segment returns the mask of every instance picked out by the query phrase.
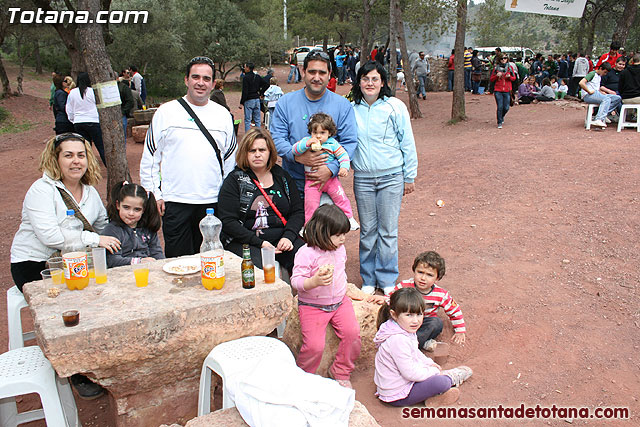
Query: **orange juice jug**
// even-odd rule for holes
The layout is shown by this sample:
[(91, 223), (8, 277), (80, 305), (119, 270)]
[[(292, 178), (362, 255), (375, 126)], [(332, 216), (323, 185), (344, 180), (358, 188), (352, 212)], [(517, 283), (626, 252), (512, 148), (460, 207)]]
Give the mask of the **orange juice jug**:
[(213, 208), (206, 208), (206, 216), (200, 221), (200, 227), (203, 237), (203, 242), (200, 249), (201, 263), (201, 273), (202, 283), (205, 288), (209, 290), (216, 289), (222, 289), (225, 281), (224, 260), (224, 250), (219, 238), (222, 225), (219, 219), (215, 217)]
[(67, 287), (71, 290), (77, 289), (80, 290), (85, 288), (89, 282), (89, 272), (87, 258), (82, 241), (81, 235), (83, 228), (82, 222), (74, 216), (74, 210), (67, 210), (67, 217), (60, 223), (60, 228), (64, 238), (64, 244), (62, 250), (62, 256), (64, 264), (64, 274)]

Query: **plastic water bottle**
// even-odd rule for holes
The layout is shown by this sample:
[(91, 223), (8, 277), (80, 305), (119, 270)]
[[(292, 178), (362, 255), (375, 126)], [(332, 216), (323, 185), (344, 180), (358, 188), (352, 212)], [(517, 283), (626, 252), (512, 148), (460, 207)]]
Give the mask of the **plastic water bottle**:
[(74, 210), (67, 210), (67, 217), (61, 222), (60, 227), (64, 238), (64, 242), (62, 252), (62, 256), (64, 263), (64, 269), (65, 279), (67, 286), (70, 290), (78, 289), (79, 290), (83, 289), (89, 284), (89, 279), (87, 257), (84, 245), (82, 241), (81, 234), (84, 228), (82, 222), (74, 216)]
[(206, 208), (206, 215), (201, 221), (199, 226), (203, 237), (203, 241), (200, 249), (201, 265), (201, 273), (202, 283), (205, 288), (209, 290), (216, 289), (222, 289), (225, 281), (224, 260), (224, 250), (220, 240), (220, 234), (222, 227), (222, 223), (218, 218), (214, 216), (214, 208)]

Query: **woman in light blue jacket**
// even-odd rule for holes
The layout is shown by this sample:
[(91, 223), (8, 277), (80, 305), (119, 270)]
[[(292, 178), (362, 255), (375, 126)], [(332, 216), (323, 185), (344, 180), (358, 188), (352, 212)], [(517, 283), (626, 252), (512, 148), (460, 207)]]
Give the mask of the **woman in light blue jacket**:
[(374, 61), (369, 61), (359, 69), (353, 89), (354, 100), (353, 105), (358, 128), (358, 145), (352, 161), (352, 167), (354, 171), (354, 190), (359, 217), (361, 222), (359, 254), (360, 258), (360, 272), (363, 279), (362, 290), (372, 295), (377, 287), (387, 294), (393, 289), (398, 278), (398, 222), (402, 197), (414, 191), (418, 164), (415, 144), (408, 111), (404, 103), (391, 95), (387, 82), (387, 75), (382, 65)]

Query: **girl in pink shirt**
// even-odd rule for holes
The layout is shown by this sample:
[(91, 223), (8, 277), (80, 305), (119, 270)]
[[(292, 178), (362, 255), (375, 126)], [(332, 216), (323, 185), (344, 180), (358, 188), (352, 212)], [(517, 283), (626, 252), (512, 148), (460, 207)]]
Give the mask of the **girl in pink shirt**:
[(315, 373), (321, 362), (325, 341), (326, 327), (330, 323), (339, 339), (341, 340), (333, 363), (328, 370), (329, 376), (337, 380), (340, 385), (351, 388), (350, 375), (361, 350), (360, 327), (355, 315), (351, 301), (346, 295), (346, 251), (344, 247), (346, 233), (350, 230), (349, 220), (342, 210), (334, 205), (322, 205), (313, 214), (304, 228), (304, 239), (307, 243), (298, 250), (295, 257), (291, 284), (298, 292), (299, 315), (302, 337), (302, 345), (297, 360), (298, 366), (308, 373)]
[(394, 406), (410, 406), (442, 393), (441, 404), (451, 404), (459, 398), (458, 386), (472, 375), (471, 367), (463, 366), (443, 371), (441, 367), (419, 350), (416, 332), (422, 323), (425, 306), (424, 298), (416, 288), (402, 288), (392, 294), (389, 303), (381, 307), (378, 316), (378, 331), (373, 341), (378, 349), (375, 359), (375, 370), (374, 381), (377, 387), (377, 395), (379, 399)]

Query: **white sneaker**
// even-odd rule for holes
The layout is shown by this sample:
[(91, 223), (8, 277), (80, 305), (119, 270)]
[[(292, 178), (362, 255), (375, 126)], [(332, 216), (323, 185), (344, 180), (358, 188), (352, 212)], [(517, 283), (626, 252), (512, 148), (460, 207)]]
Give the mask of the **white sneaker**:
[(607, 117), (605, 117), (605, 120), (604, 120), (606, 124), (610, 124), (612, 122), (611, 119), (610, 119)]
[(601, 120), (596, 120), (592, 122), (591, 125), (592, 126), (598, 127), (605, 128), (607, 127), (606, 123), (605, 123)]
[(385, 296), (390, 296), (393, 291), (395, 287), (393, 286), (389, 286), (391, 287), (384, 288), (383, 291)]
[(360, 227), (359, 223), (356, 221), (354, 217), (350, 217), (352, 218), (349, 218), (350, 227), (350, 231), (354, 231), (359, 229)]
[(453, 388), (461, 384), (471, 376), (472, 376), (472, 369), (467, 366), (461, 366), (449, 370), (445, 370), (440, 374), (448, 376), (451, 378)]
[(422, 348), (426, 351), (429, 352), (434, 352), (437, 346), (437, 341), (434, 339), (429, 339), (429, 340), (425, 342)]
[(373, 286), (367, 285), (363, 285), (361, 289), (361, 291), (369, 295), (374, 295), (376, 288)]

